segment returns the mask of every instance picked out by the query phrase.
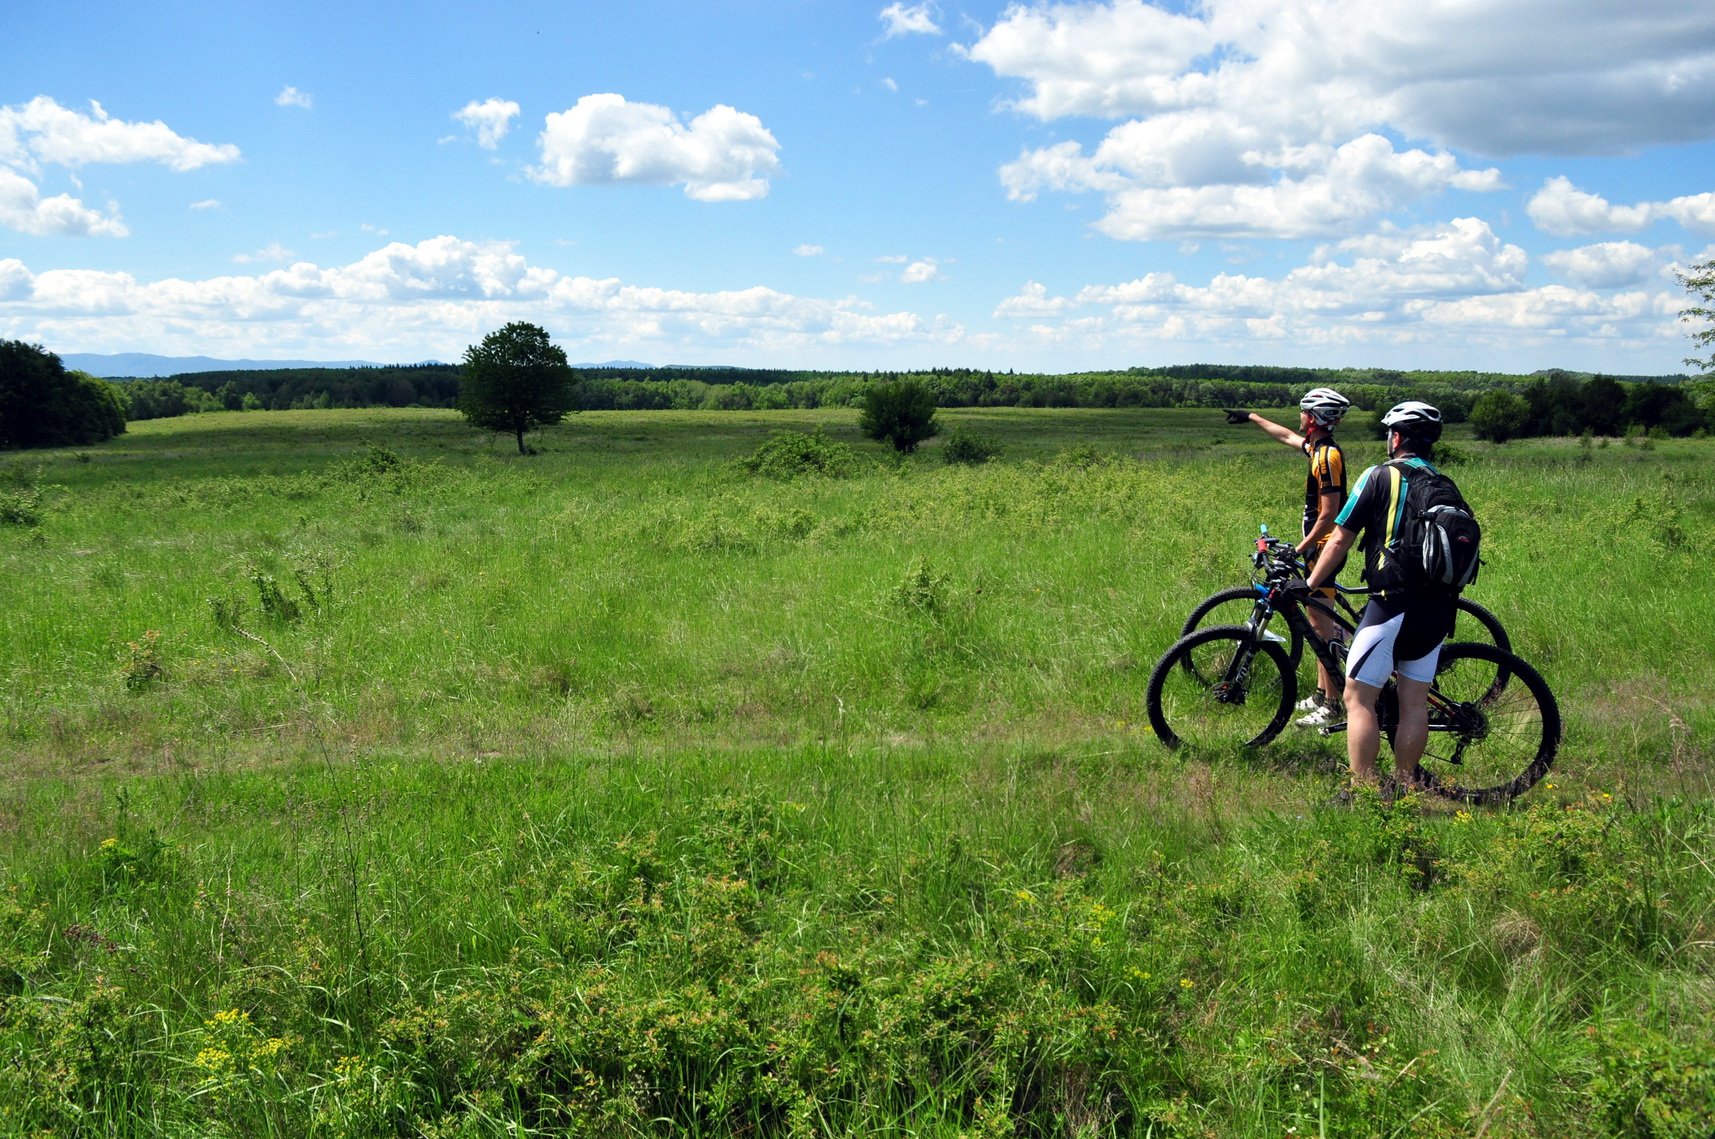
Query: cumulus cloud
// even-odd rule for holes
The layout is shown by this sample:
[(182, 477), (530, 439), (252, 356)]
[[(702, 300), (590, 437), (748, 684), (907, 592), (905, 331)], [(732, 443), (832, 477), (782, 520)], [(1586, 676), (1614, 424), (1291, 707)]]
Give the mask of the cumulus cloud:
[(24, 104), (0, 106), (0, 226), (33, 235), (77, 235), (123, 237), (129, 232), (114, 206), (104, 209), (92, 208), (68, 193), (44, 196), (40, 183), (48, 167), (75, 169), (86, 165), (155, 162), (181, 172), (237, 160), (241, 154), (236, 146), (206, 144), (179, 135), (161, 122), (129, 122), (112, 118), (99, 103), (92, 102), (88, 112), (63, 107), (50, 97), (40, 96)]
[(884, 38), (895, 38), (900, 36), (917, 34), (940, 35), (942, 30), (935, 21), (932, 5), (928, 3), (908, 4), (894, 2), (880, 12), (879, 17), (884, 26)]
[(274, 102), (277, 106), (313, 109), (313, 98), (310, 94), (300, 91), (297, 87), (289, 85), (283, 88), (275, 98)]
[(112, 118), (99, 103), (92, 102), (88, 113), (60, 106), (54, 99), (40, 95), (26, 104), (0, 107), (0, 163), (29, 172), (45, 164), (72, 167), (100, 163), (114, 164), (156, 162), (180, 172), (239, 160), (240, 152), (236, 146), (206, 144), (179, 135), (161, 122), (129, 122)]
[[(1499, 7), (1433, 0), (1210, 0), (1181, 12), (1140, 0), (1010, 6), (998, 21), (959, 52), (1022, 87), (1010, 108), (1039, 119), (1096, 118), (1117, 123), (1093, 149), (1066, 141), (1026, 152), (999, 172), (1009, 197), (1027, 202), (1043, 191), (1102, 194), (1112, 207), (1102, 228), (1115, 236), (1141, 239), (1208, 234), (1291, 237), (1334, 232), (1359, 220), (1380, 218), (1446, 190), (1483, 191), (1502, 189), (1498, 172), (1453, 154), (1506, 156), (1523, 153), (1608, 153), (1706, 137), (1715, 111), (1715, 8), (1652, 0), (1618, 8), (1602, 0), (1513, 0)], [(1545, 58), (1553, 67), (1520, 65)]]
[(926, 258), (909, 263), (901, 273), (900, 280), (907, 284), (926, 283), (940, 278), (940, 266), (934, 258)]
[(825, 248), (818, 244), (802, 243), (793, 249), (794, 256), (805, 257), (814, 257), (823, 255), (825, 252)]
[(686, 196), (703, 201), (753, 200), (765, 197), (771, 187), (768, 178), (779, 171), (778, 143), (757, 117), (719, 104), (684, 124), (665, 106), (629, 102), (618, 94), (594, 94), (582, 97), (572, 109), (548, 115), (539, 143), (542, 162), (530, 172), (540, 181), (555, 186), (631, 183), (683, 185)]
[(478, 145), (486, 149), (495, 149), (509, 131), (512, 120), (521, 113), (520, 105), (515, 101), (490, 98), (481, 102), (471, 101), (451, 116), (476, 135)]
[(1193, 342), (1230, 343), (1237, 338), (1289, 341), (1300, 346), (1456, 349), (1460, 356), (1485, 345), (1495, 351), (1578, 343), (1612, 349), (1628, 344), (1659, 352), (1681, 335), (1671, 320), (1677, 299), (1670, 290), (1633, 288), (1627, 270), (1645, 276), (1655, 257), (1641, 247), (1592, 249), (1565, 263), (1584, 274), (1574, 285), (1527, 286), (1528, 257), (1523, 249), (1501, 239), (1484, 220), (1465, 218), (1408, 232), (1383, 232), (1323, 246), (1305, 263), (1277, 277), (1221, 272), (1200, 285), (1160, 272), (1117, 283), (1089, 285), (1070, 295), (1054, 295), (1035, 281), (997, 307), (995, 316), (1034, 321), (1023, 334), (1037, 342), (1142, 346)]
[(1609, 242), (1574, 249), (1549, 252), (1541, 258), (1546, 264), (1560, 272), (1575, 283), (1589, 288), (1608, 289), (1639, 285), (1662, 267), (1663, 261), (1650, 249), (1632, 242)]
[(1637, 232), (1659, 221), (1672, 221), (1691, 231), (1701, 234), (1715, 234), (1715, 192), (1679, 197), (1668, 201), (1616, 205), (1601, 196), (1577, 189), (1568, 178), (1558, 176), (1548, 180), (1528, 203), (1527, 210), (1533, 222), (1543, 231), (1559, 236), (1584, 236), (1607, 232)]
[(0, 226), (35, 236), (99, 236), (124, 237), (130, 232), (116, 213), (105, 213), (91, 209), (75, 198), (64, 194), (43, 199), (36, 184), (15, 171), (0, 167)]
[(305, 260), (253, 275), (144, 281), (126, 273), (55, 269), (33, 274), (17, 259), (0, 260), (0, 320), (26, 337), (51, 326), (55, 343), (78, 343), (90, 351), (152, 350), (175, 354), (324, 356), (394, 354), (400, 359), (457, 358), (470, 343), (510, 320), (538, 322), (570, 349), (595, 353), (624, 348), (758, 355), (854, 348), (875, 352), (913, 344), (952, 344), (965, 338), (958, 323), (902, 311), (876, 312), (857, 300), (797, 296), (761, 286), (704, 292), (629, 284), (617, 279), (566, 275), (530, 262), (510, 244), (443, 236), (412, 244), (393, 242), (347, 265), (321, 266)]

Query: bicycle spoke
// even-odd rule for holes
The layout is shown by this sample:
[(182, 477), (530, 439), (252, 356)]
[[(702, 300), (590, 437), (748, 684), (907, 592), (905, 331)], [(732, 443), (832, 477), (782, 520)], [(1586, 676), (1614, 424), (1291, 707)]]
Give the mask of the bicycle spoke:
[(1260, 745), (1280, 732), (1288, 717), (1296, 690), (1285, 651), (1275, 642), (1253, 640), (1244, 627), (1226, 626), (1200, 630), (1180, 640), (1165, 654), (1151, 675), (1147, 697), (1151, 725), (1164, 744), (1206, 750), (1231, 749)]
[(1424, 758), (1426, 780), (1432, 790), (1449, 797), (1474, 802), (1505, 800), (1523, 792), (1540, 778), (1552, 761), (1560, 733), (1559, 711), (1550, 690), (1534, 670), (1511, 654), (1484, 644), (1453, 644), (1445, 647), (1430, 698), (1430, 730)]

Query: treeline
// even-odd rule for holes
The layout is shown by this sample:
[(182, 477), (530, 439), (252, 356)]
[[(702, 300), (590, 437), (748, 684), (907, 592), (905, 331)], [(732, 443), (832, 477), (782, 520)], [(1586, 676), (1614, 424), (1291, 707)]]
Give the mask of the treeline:
[(459, 368), (454, 365), (429, 364), (374, 367), (271, 369), (184, 373), (163, 379), (122, 381), (120, 385), (130, 404), (132, 420), (163, 418), (206, 411), (231, 410), (280, 410), (314, 408), (405, 407), (454, 407), (459, 387)]
[[(1523, 402), (1525, 409), (1508, 437), (1535, 434), (1619, 433), (1634, 425), (1683, 435), (1710, 426), (1707, 385), (1679, 376), (1615, 378), (1555, 371), (1533, 376), (1461, 371), (1408, 371), (1199, 364), (1066, 374), (1041, 374), (958, 368), (905, 372), (814, 371), (745, 368), (643, 367), (592, 368), (578, 371), (578, 407), (583, 410), (758, 410), (857, 406), (874, 384), (912, 378), (930, 389), (940, 407), (1291, 407), (1308, 387), (1327, 385), (1343, 392), (1362, 410), (1379, 411), (1406, 397), (1434, 402), (1452, 423), (1466, 420), (1484, 393), (1503, 392)], [(213, 410), (455, 406), (459, 387), (458, 365), (427, 364), (368, 368), (320, 368), (187, 373), (165, 379), (123, 381), (118, 385), (129, 405), (131, 419), (159, 418)]]
[(1602, 375), (1583, 379), (1562, 372), (1534, 378), (1527, 383), (1499, 386), (1479, 394), (1471, 405), (1469, 415), (1475, 435), (1501, 444), (1513, 438), (1584, 435), (1616, 436), (1636, 432), (1684, 436), (1715, 429), (1715, 379), (1673, 384), (1654, 382), (1626, 382)]

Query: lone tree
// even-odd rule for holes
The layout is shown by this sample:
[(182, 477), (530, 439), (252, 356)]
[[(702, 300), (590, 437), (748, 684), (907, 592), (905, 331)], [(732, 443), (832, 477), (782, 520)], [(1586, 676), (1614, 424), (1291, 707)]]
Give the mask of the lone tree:
[[(1691, 265), (1687, 271), (1675, 271), (1680, 283), (1697, 298), (1698, 303), (1680, 311), (1681, 320), (1687, 323), (1701, 322), (1706, 326), (1691, 332), (1691, 339), (1694, 345), (1705, 348), (1715, 345), (1715, 259)], [(1705, 371), (1715, 369), (1715, 352), (1709, 358), (1687, 357), (1684, 362)]]
[(914, 380), (901, 380), (877, 384), (869, 388), (863, 399), (859, 421), (860, 430), (870, 439), (888, 442), (901, 453), (911, 453), (922, 442), (938, 434), (935, 394), (926, 385)]
[(1481, 394), (1472, 405), (1469, 416), (1475, 435), (1479, 438), (1502, 444), (1522, 434), (1529, 419), (1530, 409), (1526, 400), (1517, 394), (1499, 389), (1492, 389)]
[(103, 441), (126, 431), (126, 402), (113, 384), (79, 371), (68, 371), (58, 356), (41, 348), (17, 340), (0, 341), (0, 449), (80, 445)]
[(472, 426), (514, 433), (521, 454), (531, 453), (523, 441), (526, 430), (559, 423), (569, 411), (575, 410), (575, 376), (562, 349), (552, 344), (546, 331), (530, 323), (512, 322), (486, 336), (480, 344), (468, 347), (461, 368), (458, 408)]

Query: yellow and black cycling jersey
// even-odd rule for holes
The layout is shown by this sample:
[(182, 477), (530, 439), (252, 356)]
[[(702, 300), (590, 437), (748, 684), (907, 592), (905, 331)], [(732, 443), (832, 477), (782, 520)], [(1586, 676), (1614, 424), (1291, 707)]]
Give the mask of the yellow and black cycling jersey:
[[(1308, 536), (1320, 514), (1323, 496), (1337, 493), (1343, 502), (1347, 492), (1347, 484), (1343, 450), (1330, 435), (1319, 439), (1305, 441), (1302, 448), (1309, 460), (1302, 533)], [(1325, 544), (1332, 531), (1321, 540)]]

